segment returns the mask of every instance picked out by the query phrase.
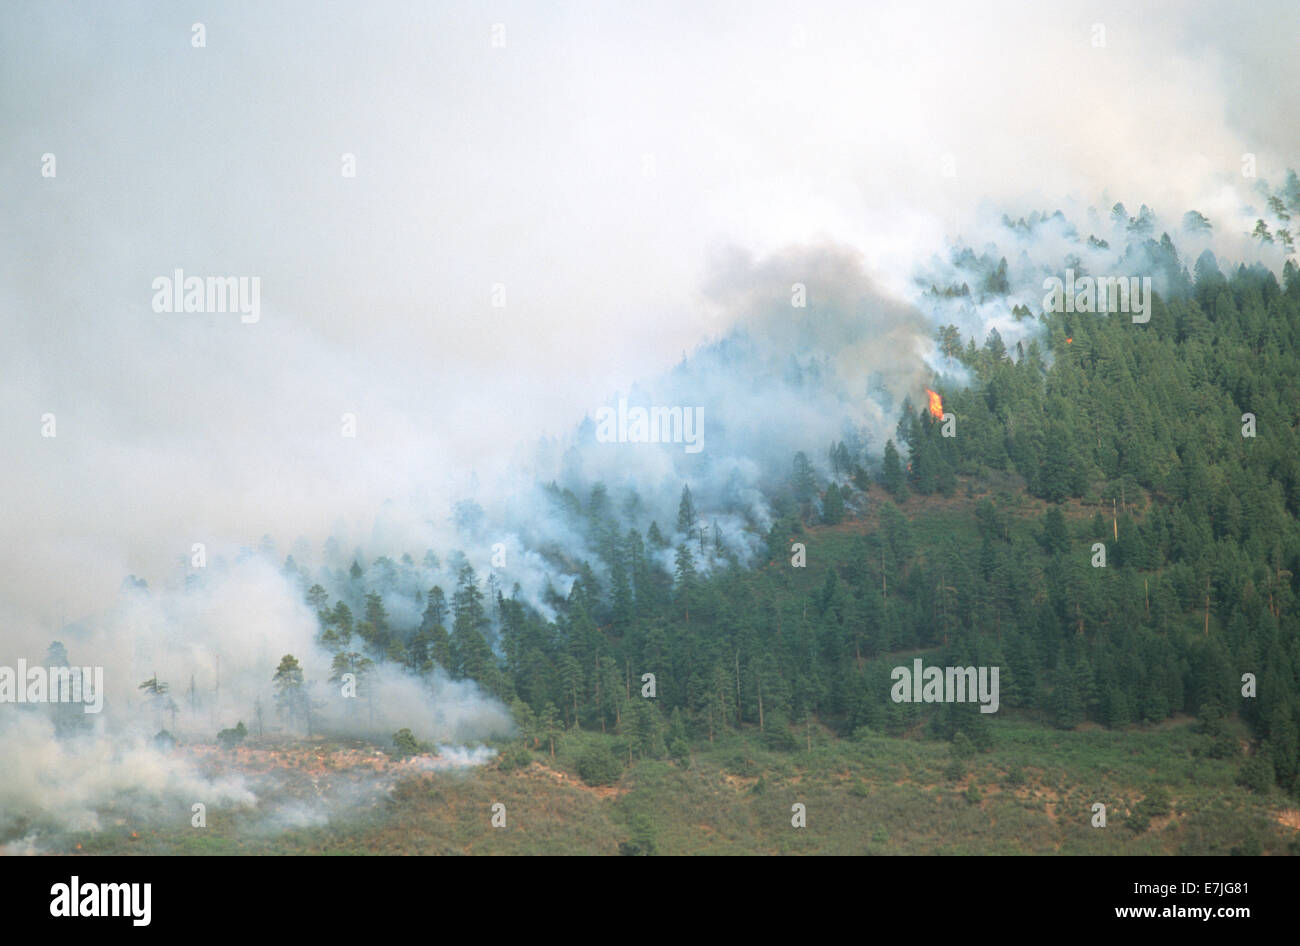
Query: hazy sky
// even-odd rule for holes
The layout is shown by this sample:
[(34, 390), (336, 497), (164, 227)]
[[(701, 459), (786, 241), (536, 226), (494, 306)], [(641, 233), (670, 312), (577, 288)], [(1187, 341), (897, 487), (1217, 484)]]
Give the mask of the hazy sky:
[[(441, 518), (474, 469), (484, 473), (541, 435), (555, 435), (729, 325), (703, 292), (718, 254), (737, 246), (759, 256), (791, 245), (834, 240), (857, 248), (881, 285), (901, 291), (915, 263), (963, 232), (981, 206), (1022, 214), (1063, 201), (1147, 203), (1171, 215), (1195, 206), (1218, 222), (1233, 218), (1249, 195), (1241, 154), (1257, 153), (1259, 176), (1276, 181), (1297, 158), (1300, 9), (1295, 3), (950, 3), (545, 3), (16, 3), (0, 6), (0, 403), (0, 617), (45, 621), (104, 605), (127, 571), (157, 579), (198, 540), (252, 543), (271, 532), (284, 552), (300, 534), (318, 542), (339, 519), (364, 531), (383, 499), (394, 498)], [(244, 325), (237, 314), (154, 313), (151, 281), (180, 267), (189, 275), (260, 277), (261, 320)], [(340, 437), (342, 413), (357, 414), (357, 438)], [(56, 414), (57, 438), (41, 437), (41, 415)], [(356, 178), (341, 175), (342, 154), (356, 155)], [(57, 177), (41, 176), (43, 154), (56, 155)], [(204, 24), (206, 46), (192, 46), (192, 24)], [(505, 307), (491, 305), (495, 283), (505, 286)]]

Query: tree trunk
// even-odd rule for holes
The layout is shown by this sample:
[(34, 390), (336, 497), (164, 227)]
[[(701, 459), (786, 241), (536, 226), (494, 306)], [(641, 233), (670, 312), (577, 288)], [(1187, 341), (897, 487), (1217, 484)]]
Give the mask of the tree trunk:
[(1209, 617), (1210, 593), (1210, 577), (1207, 573), (1207, 587), (1205, 601), (1205, 615), (1204, 636), (1208, 638), (1208, 623)]
[(742, 698), (741, 693), (741, 683), (739, 663), (739, 651), (737, 650), (735, 659), (736, 677), (737, 703), (737, 722), (738, 728), (743, 722)]

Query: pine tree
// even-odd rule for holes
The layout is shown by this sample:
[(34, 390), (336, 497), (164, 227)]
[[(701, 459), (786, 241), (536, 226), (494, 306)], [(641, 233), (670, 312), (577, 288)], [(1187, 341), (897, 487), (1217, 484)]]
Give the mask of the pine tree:
[(843, 520), (845, 510), (843, 498), (841, 491), (837, 484), (831, 483), (827, 489), (823, 501), (823, 522), (828, 525), (837, 525)]
[(883, 459), (882, 476), (883, 485), (896, 499), (901, 500), (905, 498), (906, 490), (906, 481), (899, 454), (892, 439), (886, 442)]
[(679, 534), (689, 535), (693, 532), (697, 518), (697, 514), (690, 490), (688, 485), (683, 485), (677, 520), (677, 530)]
[(276, 690), (276, 704), (279, 712), (288, 714), (291, 724), (296, 724), (298, 718), (304, 709), (305, 693), (305, 685), (303, 671), (296, 657), (286, 654), (282, 658), (272, 679)]
[(816, 480), (813, 468), (806, 454), (801, 451), (796, 453), (793, 462), (792, 486), (796, 500), (801, 503), (808, 503), (816, 493)]

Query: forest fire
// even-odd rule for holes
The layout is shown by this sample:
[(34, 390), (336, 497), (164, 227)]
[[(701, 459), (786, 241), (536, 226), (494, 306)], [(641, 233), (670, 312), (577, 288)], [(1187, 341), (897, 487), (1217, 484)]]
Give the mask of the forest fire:
[(944, 411), (940, 395), (935, 391), (925, 388), (929, 401), (929, 411), (933, 418), (937, 420), (942, 419)]

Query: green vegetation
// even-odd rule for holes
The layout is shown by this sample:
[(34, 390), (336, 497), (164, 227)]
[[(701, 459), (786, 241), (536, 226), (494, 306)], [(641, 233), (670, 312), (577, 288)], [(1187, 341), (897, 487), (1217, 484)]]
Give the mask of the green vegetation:
[(243, 741), (247, 735), (247, 729), (244, 723), (241, 721), (233, 728), (222, 729), (218, 734), (218, 744), (225, 749), (232, 749)]
[(403, 728), (393, 734), (392, 739), (393, 746), (390, 755), (397, 759), (404, 759), (422, 753), (431, 747), (425, 746), (417, 740), (409, 728)]
[(598, 786), (611, 785), (617, 781), (624, 767), (615, 756), (608, 745), (592, 746), (578, 759), (577, 766), (578, 773), (588, 785)]
[[(828, 452), (829, 479), (801, 452), (770, 496), (777, 522), (763, 537), (767, 555), (748, 565), (707, 556), (702, 511), (684, 485), (674, 534), (635, 527), (635, 495), (613, 500), (598, 482), (585, 500), (553, 483), (548, 496), (600, 560), (575, 563), (549, 552), (578, 578), (567, 595), (549, 593), (553, 621), (462, 564), (451, 600), (433, 587), (420, 628), (393, 628), (380, 592), (367, 592), (361, 622), (317, 585), (307, 592), (340, 668), (374, 660), (473, 680), (511, 705), (521, 734), (497, 767), (468, 780), (534, 779), (521, 749), (595, 786), (616, 786), (619, 798), (596, 801), (566, 782), (566, 806), (601, 815), (584, 828), (548, 817), (571, 848), (635, 853), (716, 850), (1098, 852), (1126, 844), (1137, 852), (1281, 850), (1268, 809), (1300, 791), (1300, 626), (1294, 609), (1300, 580), (1300, 276), (1289, 262), (1281, 284), (1261, 267), (1222, 274), (1208, 252), (1187, 273), (1167, 236), (1143, 248), (1173, 291), (1153, 300), (1149, 324), (1134, 324), (1127, 314), (1043, 314), (1042, 340), (1009, 352), (994, 330), (979, 348), (950, 325), (937, 334), (941, 350), (970, 373), (969, 385), (941, 393), (958, 435), (943, 437), (943, 422), (908, 403), (879, 464), (838, 442)], [(905, 704), (890, 700), (890, 670), (921, 655), (929, 665), (1001, 667), (1001, 707), (994, 720), (971, 704)], [(1110, 797), (1130, 833), (1090, 829), (1090, 804)], [(276, 672), (285, 710), (304, 713), (294, 662)], [(810, 828), (786, 831), (789, 799), (806, 792)], [(474, 845), (505, 851), (512, 835), (475, 835)], [(985, 292), (1001, 291), (1005, 267), (993, 271)], [(760, 779), (735, 796), (726, 779)], [(655, 563), (671, 548), (672, 574)]]
[[(1199, 755), (1204, 738), (1186, 718), (1153, 730), (1063, 732), (1015, 714), (993, 721), (995, 749), (975, 753), (956, 782), (945, 776), (952, 757), (948, 743), (867, 732), (842, 740), (815, 726), (811, 746), (780, 753), (763, 746), (756, 729), (730, 733), (695, 749), (689, 769), (661, 760), (637, 760), (609, 786), (589, 787), (578, 774), (581, 762), (594, 749), (616, 750), (620, 736), (582, 731), (565, 740), (553, 765), (545, 754), (517, 770), (487, 766), (463, 772), (417, 776), (398, 783), (389, 802), (319, 827), (256, 832), (254, 811), (210, 809), (205, 831), (195, 831), (183, 820), (170, 829), (150, 826), (133, 839), (127, 828), (64, 838), (68, 850), (78, 843), (91, 853), (440, 854), (1068, 854), (1300, 854), (1295, 821), (1283, 825), (1285, 800), (1276, 791), (1260, 797), (1234, 784), (1235, 763)], [(807, 806), (807, 828), (791, 827), (791, 804)], [(1108, 828), (1092, 828), (1092, 805), (1107, 805)], [(507, 806), (507, 828), (491, 827), (492, 804)]]

